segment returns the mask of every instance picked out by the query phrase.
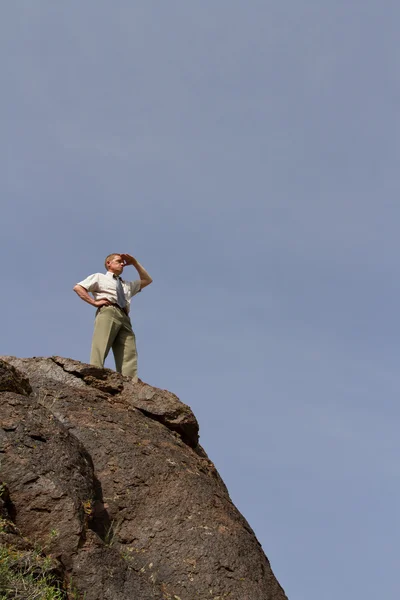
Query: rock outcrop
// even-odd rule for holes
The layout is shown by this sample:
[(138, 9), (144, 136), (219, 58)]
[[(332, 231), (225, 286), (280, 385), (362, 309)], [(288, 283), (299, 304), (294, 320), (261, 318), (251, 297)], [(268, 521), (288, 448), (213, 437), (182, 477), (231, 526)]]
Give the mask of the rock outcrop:
[(3, 356), (0, 362), (0, 474), (1, 544), (26, 549), (26, 544), (38, 544), (44, 554), (58, 563), (60, 580), (64, 580), (66, 597), (90, 600), (285, 600), (286, 596), (273, 574), (268, 561), (250, 526), (231, 502), (226, 488), (215, 468), (198, 442), (198, 424), (191, 410), (174, 395), (141, 382), (136, 383), (108, 369), (100, 369), (61, 357), (24, 359)]

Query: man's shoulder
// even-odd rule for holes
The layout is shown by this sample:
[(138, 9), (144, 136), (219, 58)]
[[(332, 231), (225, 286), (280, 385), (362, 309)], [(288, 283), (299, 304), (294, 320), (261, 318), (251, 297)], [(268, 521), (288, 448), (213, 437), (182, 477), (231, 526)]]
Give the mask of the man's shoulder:
[(82, 280), (82, 282), (90, 282), (92, 283), (101, 280), (101, 277), (104, 275), (101, 273), (94, 273), (89, 275)]
[(93, 274), (89, 274), (86, 278), (86, 279), (93, 278), (99, 278), (103, 276), (105, 276), (101, 273), (91, 273)]

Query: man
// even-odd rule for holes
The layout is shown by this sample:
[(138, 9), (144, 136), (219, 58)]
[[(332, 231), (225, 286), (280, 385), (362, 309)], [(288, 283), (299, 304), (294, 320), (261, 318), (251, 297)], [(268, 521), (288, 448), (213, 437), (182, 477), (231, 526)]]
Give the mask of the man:
[[(129, 316), (131, 298), (152, 282), (152, 278), (138, 261), (130, 255), (125, 253), (119, 254), (114, 253), (107, 256), (105, 260), (106, 274), (96, 273), (92, 275), (75, 285), (73, 289), (81, 299), (93, 306), (97, 307), (91, 352), (90, 363), (95, 366), (102, 367), (111, 347), (112, 348), (117, 371), (123, 374), (137, 379), (137, 358), (136, 341)], [(130, 282), (124, 281), (121, 277), (124, 267), (133, 264), (139, 275), (140, 279)]]

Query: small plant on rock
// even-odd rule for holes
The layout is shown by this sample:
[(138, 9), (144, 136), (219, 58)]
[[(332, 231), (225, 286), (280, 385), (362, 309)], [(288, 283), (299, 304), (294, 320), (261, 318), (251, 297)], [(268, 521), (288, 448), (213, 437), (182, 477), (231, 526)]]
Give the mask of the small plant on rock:
[(54, 573), (56, 569), (54, 561), (50, 558), (42, 556), (35, 551), (20, 551), (10, 547), (0, 547), (0, 600), (65, 600), (66, 596), (61, 586)]

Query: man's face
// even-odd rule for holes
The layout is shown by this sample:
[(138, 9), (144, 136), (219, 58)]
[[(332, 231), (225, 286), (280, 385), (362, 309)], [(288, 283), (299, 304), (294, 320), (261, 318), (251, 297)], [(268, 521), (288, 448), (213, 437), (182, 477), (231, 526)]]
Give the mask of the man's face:
[(116, 255), (110, 262), (109, 260), (107, 264), (108, 266), (108, 270), (117, 275), (120, 275), (123, 271), (124, 266), (124, 262), (121, 256), (120, 255)]

